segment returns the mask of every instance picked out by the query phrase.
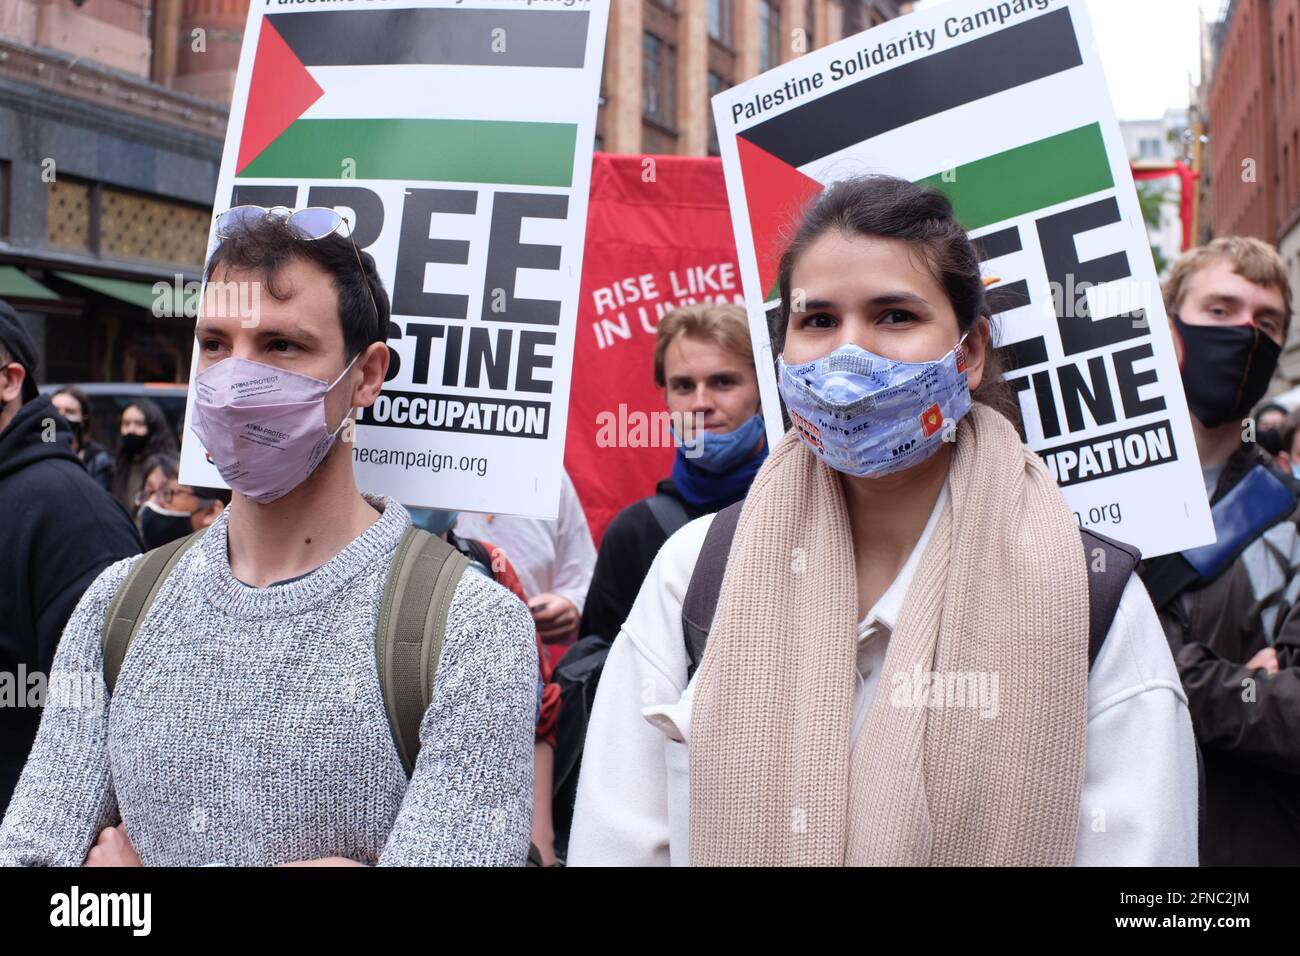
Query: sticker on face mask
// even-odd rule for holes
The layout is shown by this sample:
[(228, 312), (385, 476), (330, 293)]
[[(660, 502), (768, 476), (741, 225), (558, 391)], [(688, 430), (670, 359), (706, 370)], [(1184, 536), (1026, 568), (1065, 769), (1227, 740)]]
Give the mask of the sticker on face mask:
[(792, 422), (802, 438), (819, 451), (824, 452), (824, 446), (821, 439), (821, 432), (818, 428), (792, 408), (788, 409)]

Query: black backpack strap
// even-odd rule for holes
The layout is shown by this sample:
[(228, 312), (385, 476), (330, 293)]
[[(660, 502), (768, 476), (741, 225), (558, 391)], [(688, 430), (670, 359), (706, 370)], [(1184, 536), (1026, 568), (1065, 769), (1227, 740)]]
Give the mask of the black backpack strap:
[(661, 493), (657, 493), (645, 500), (654, 518), (666, 537), (670, 537), (691, 519), (681, 501), (674, 497)]
[(103, 656), (103, 674), (108, 694), (112, 693), (128, 649), (167, 576), (193, 544), (203, 535), (204, 531), (199, 531), (170, 542), (146, 553), (131, 568), (115, 594), (108, 608), (101, 637)]
[(1128, 581), (1141, 559), (1140, 551), (1129, 545), (1089, 530), (1080, 528), (1088, 571), (1089, 601), (1089, 624), (1088, 665), (1090, 670), (1112, 625)]
[(717, 607), (720, 591), (743, 502), (728, 506), (715, 515), (707, 532), (693, 571), (682, 607), (683, 632), (688, 656), (688, 681), (698, 667), (702, 658)]
[(419, 726), (431, 701), (434, 677), (437, 669), (450, 605), (457, 585), (469, 561), (446, 542), (414, 527), (408, 527), (399, 543), (387, 576), (376, 635), (376, 660), (381, 689), (395, 744), (409, 777), (413, 772), (420, 747)]

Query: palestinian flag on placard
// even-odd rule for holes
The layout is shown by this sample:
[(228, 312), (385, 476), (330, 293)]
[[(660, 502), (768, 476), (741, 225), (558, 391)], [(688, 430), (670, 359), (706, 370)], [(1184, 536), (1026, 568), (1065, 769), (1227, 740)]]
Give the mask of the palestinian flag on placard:
[[(778, 258), (799, 211), (836, 173), (835, 161), (851, 155), (858, 144), (935, 115), (1083, 65), (1069, 8), (1061, 9), (865, 78), (737, 133), (737, 150), (761, 283), (768, 302), (776, 298)], [(1016, 147), (920, 180), (947, 193), (963, 226), (972, 232), (1044, 207), (1110, 188), (1113, 180), (1099, 124), (1093, 124)], [(1003, 254), (1020, 248), (1015, 236), (987, 236), (991, 250), (1001, 241)]]
[[(582, 80), (590, 14), (580, 10), (505, 10), (416, 7), (366, 10), (315, 10), (267, 15), (262, 18), (237, 154), (236, 175), (241, 179), (337, 179), (346, 159), (355, 163), (356, 179), (475, 182), (564, 187), (571, 185), (577, 128), (573, 123), (545, 121), (549, 104)], [(524, 84), (514, 67), (545, 68), (528, 70)]]

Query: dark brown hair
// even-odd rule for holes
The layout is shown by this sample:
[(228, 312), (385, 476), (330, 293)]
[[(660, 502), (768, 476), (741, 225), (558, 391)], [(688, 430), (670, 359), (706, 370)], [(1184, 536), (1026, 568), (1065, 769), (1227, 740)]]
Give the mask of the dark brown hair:
[[(997, 304), (991, 304), (980, 273), (978, 252), (954, 214), (950, 201), (941, 191), (890, 176), (870, 175), (838, 181), (827, 188), (809, 205), (779, 263), (780, 304), (772, 333), (774, 353), (782, 352), (791, 310), (792, 274), (799, 257), (822, 235), (835, 229), (847, 235), (889, 238), (906, 241), (916, 248), (947, 295), (962, 334), (973, 329), (981, 317), (991, 319)], [(985, 359), (981, 384), (971, 397), (1006, 415), (1024, 435), (1018, 400), (1003, 378), (992, 338)]]
[(352, 240), (336, 232), (315, 240), (306, 239), (283, 219), (276, 216), (266, 216), (242, 223), (216, 247), (206, 265), (205, 280), (211, 281), (218, 269), (260, 273), (266, 290), (274, 298), (282, 300), (288, 295), (276, 288), (275, 278), (285, 264), (295, 259), (313, 263), (330, 275), (338, 301), (338, 315), (342, 329), (346, 359), (351, 359), (373, 343), (387, 341), (390, 311), (390, 303), (372, 256), (355, 248)]

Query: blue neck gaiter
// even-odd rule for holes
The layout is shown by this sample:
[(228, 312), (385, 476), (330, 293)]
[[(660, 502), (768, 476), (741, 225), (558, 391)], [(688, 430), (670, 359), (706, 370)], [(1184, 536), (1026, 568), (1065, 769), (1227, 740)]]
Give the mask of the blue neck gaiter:
[(765, 441), (757, 453), (751, 451), (764, 435), (763, 417), (757, 414), (731, 433), (720, 434), (701, 432), (691, 443), (682, 443), (677, 449), (671, 476), (674, 484), (684, 500), (696, 508), (719, 509), (742, 499), (767, 456), (769, 450)]

